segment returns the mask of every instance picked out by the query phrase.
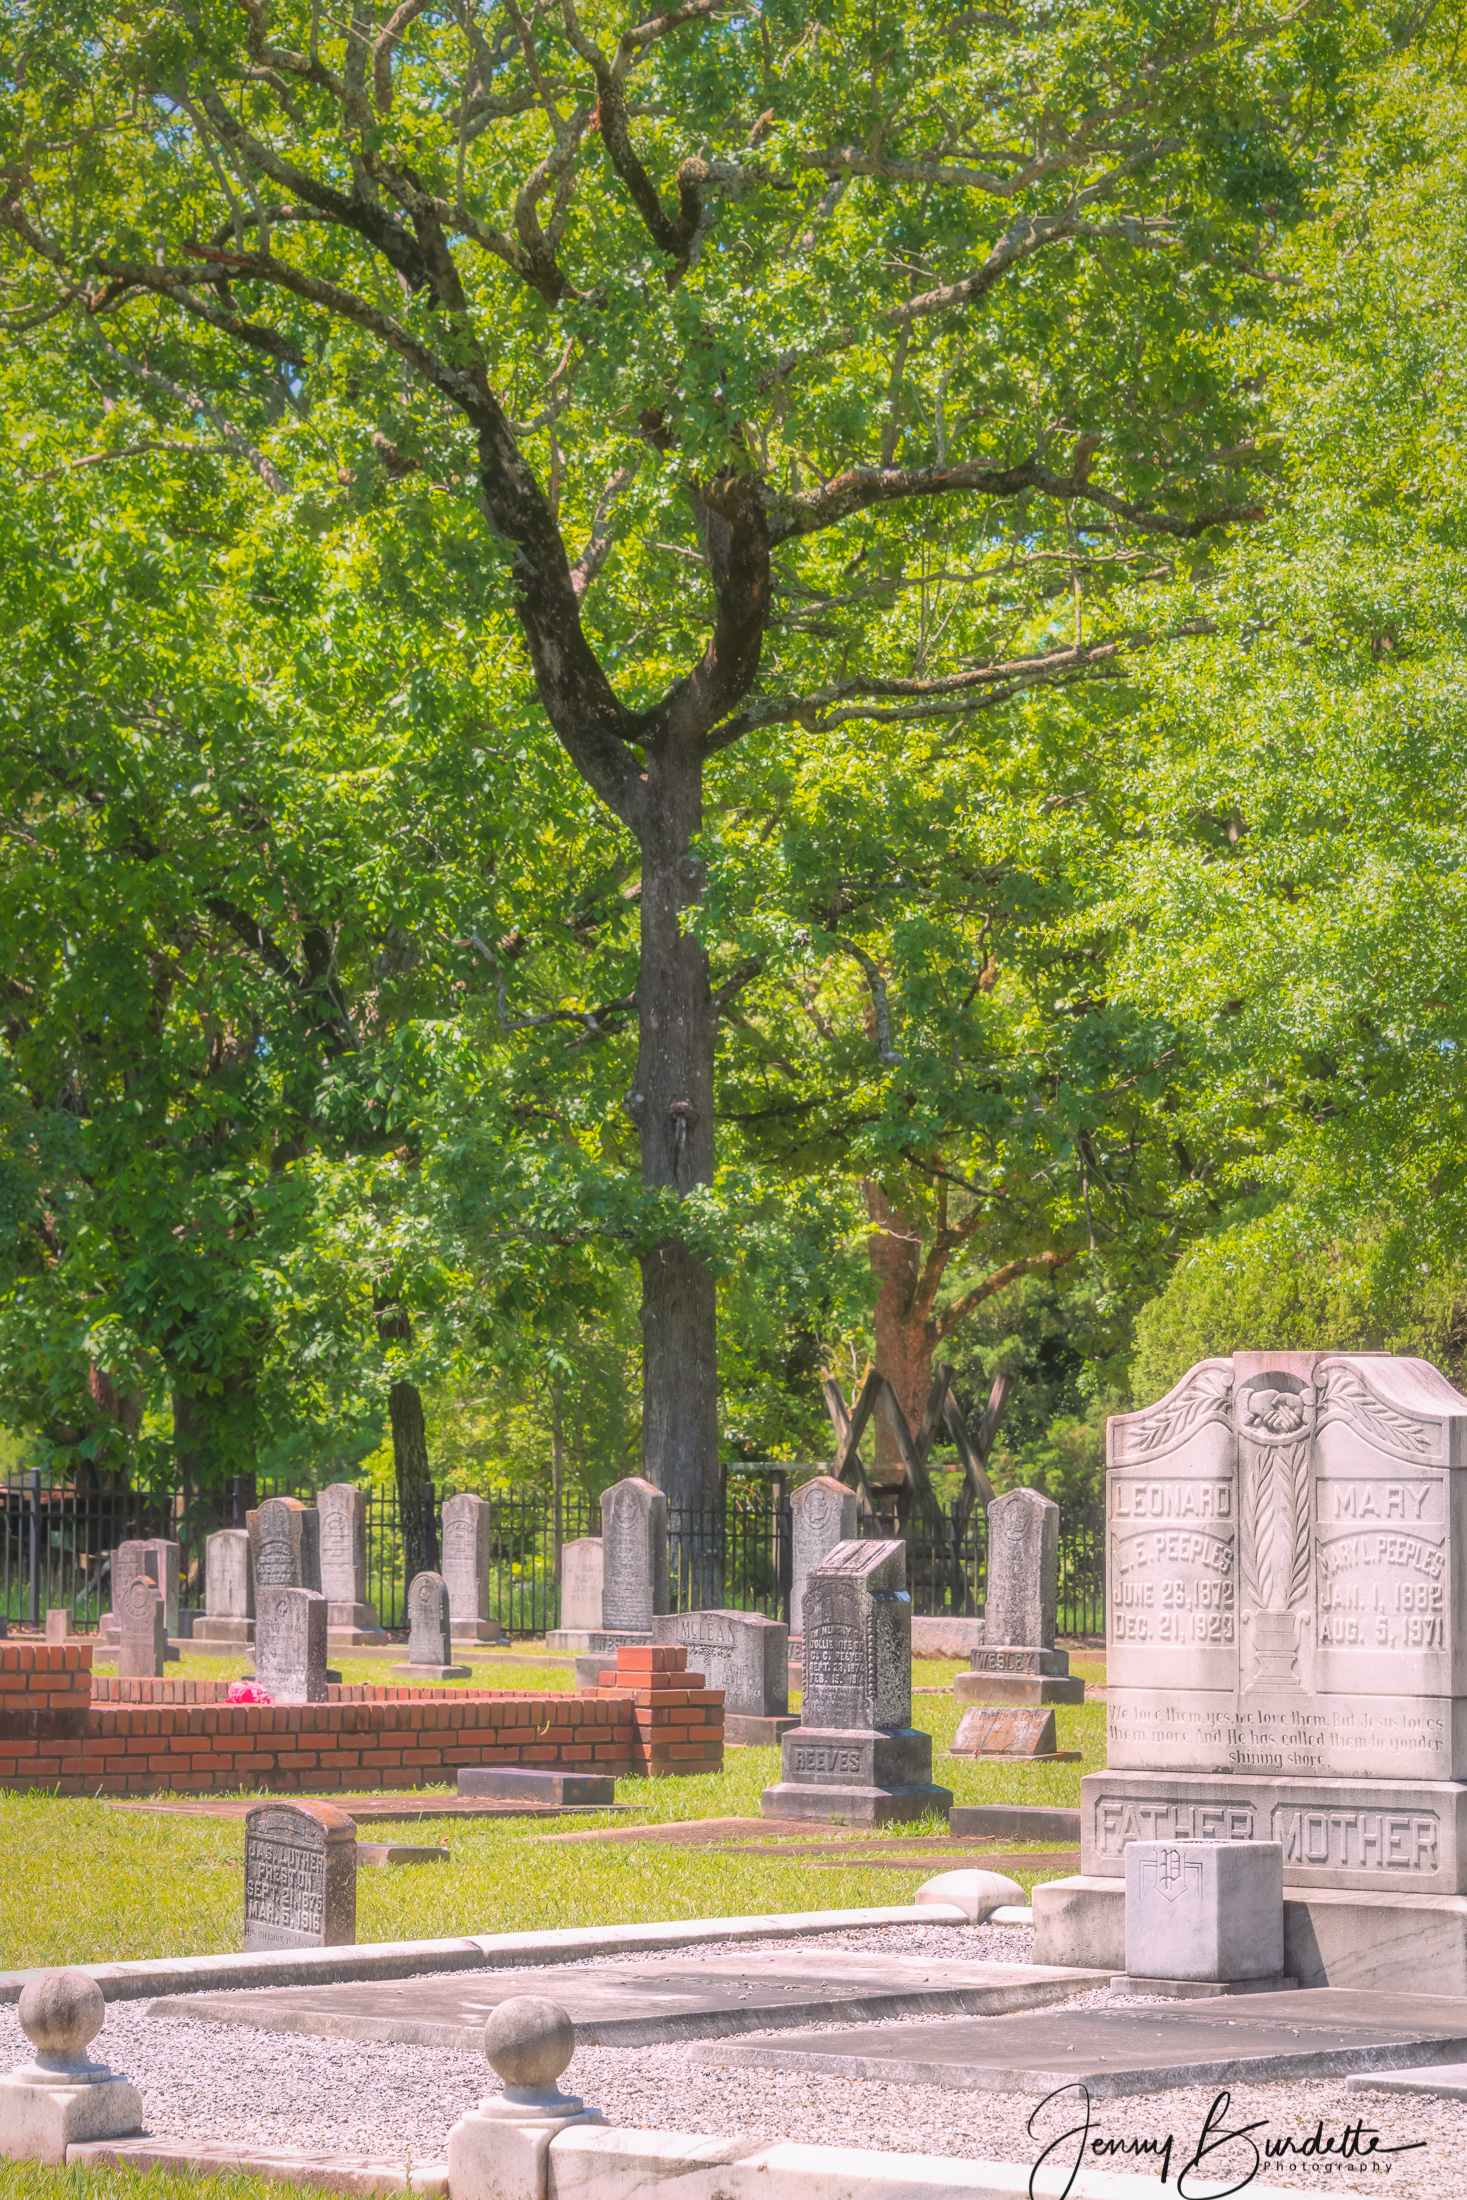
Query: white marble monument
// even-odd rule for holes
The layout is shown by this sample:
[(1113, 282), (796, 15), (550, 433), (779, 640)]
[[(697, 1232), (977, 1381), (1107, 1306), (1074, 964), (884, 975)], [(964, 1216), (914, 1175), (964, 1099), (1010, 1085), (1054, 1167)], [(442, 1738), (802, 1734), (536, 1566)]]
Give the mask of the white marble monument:
[(367, 1576), (366, 1493), (354, 1484), (336, 1483), (322, 1488), (317, 1497), (321, 1591), (328, 1600), (328, 1646), (333, 1648), (386, 1642), (388, 1636), (377, 1624), (377, 1612), (367, 1600)]

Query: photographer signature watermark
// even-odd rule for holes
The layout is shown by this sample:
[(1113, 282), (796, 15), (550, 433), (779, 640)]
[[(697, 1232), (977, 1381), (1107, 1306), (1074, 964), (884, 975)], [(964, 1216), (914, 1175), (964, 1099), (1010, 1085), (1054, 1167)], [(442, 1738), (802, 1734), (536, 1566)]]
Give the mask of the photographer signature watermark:
[(1042, 2200), (1066, 2200), (1081, 2167), (1155, 2166), (1161, 2186), (1173, 2182), (1178, 2200), (1220, 2200), (1242, 2191), (1271, 2165), (1309, 2165), (1361, 2174), (1389, 2172), (1393, 2156), (1424, 2148), (1426, 2140), (1389, 2144), (1362, 2118), (1329, 2131), (1321, 2118), (1313, 2132), (1299, 2138), (1288, 2134), (1259, 2141), (1253, 2136), (1267, 2131), (1268, 2118), (1229, 2128), (1230, 2092), (1223, 2090), (1213, 2100), (1195, 2140), (1171, 2132), (1154, 2137), (1112, 2136), (1096, 2130), (1090, 2093), (1082, 2081), (1056, 2089), (1035, 2107), (1026, 2126), (1031, 2137), (1043, 2139), (1050, 2123), (1076, 2113), (1081, 2118), (1047, 2140), (1030, 2171), (1029, 2200), (1040, 2200), (1035, 2181), (1041, 2168), (1068, 2169), (1068, 2178), (1059, 2194), (1046, 2190)]

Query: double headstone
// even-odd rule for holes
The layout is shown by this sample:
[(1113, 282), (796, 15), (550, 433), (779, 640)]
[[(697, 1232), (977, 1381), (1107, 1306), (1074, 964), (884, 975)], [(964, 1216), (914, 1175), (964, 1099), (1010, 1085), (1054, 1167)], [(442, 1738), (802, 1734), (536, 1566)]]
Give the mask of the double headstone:
[(327, 1600), (316, 1591), (295, 1587), (260, 1587), (257, 1599), (255, 1679), (274, 1704), (314, 1703), (327, 1701)]
[(387, 1634), (377, 1626), (377, 1613), (367, 1600), (366, 1495), (359, 1487), (337, 1482), (318, 1492), (320, 1587), (328, 1602), (328, 1642), (338, 1645), (385, 1642)]
[(685, 1645), (689, 1667), (703, 1672), (706, 1687), (724, 1691), (724, 1744), (775, 1746), (786, 1732), (800, 1724), (788, 1711), (788, 1631), (783, 1624), (753, 1612), (711, 1609), (653, 1618), (653, 1641)]
[(204, 1618), (194, 1623), (194, 1638), (198, 1640), (246, 1644), (254, 1640), (254, 1584), (248, 1531), (244, 1529), (223, 1529), (209, 1536), (206, 1545), (206, 1606)]
[(899, 1541), (852, 1540), (838, 1545), (807, 1578), (804, 1605), (804, 1692), (801, 1725), (783, 1737), (783, 1780), (761, 1796), (761, 1811), (769, 1818), (841, 1821), (874, 1826), (949, 1810), (952, 1792), (931, 1782), (931, 1737), (911, 1728), (911, 1601), (905, 1587), (905, 1546)]
[(253, 1808), (246, 1816), (245, 1855), (244, 1952), (354, 1944), (356, 1935), (356, 1827), (349, 1815), (331, 1804), (271, 1802)]
[(162, 1595), (152, 1580), (145, 1575), (134, 1576), (124, 1591), (120, 1611), (119, 1678), (157, 1678), (162, 1676), (166, 1651), (166, 1606)]
[(982, 1643), (971, 1652), (970, 1671), (958, 1676), (954, 1692), (962, 1703), (1036, 1705), (1083, 1702), (1084, 1680), (1070, 1677), (1068, 1654), (1054, 1647), (1057, 1610), (1059, 1506), (1038, 1491), (1017, 1488), (992, 1500), (988, 1508), (987, 1584)]
[(821, 1564), (840, 1543), (854, 1539), (857, 1532), (857, 1492), (830, 1476), (820, 1475), (800, 1485), (791, 1495), (792, 1525), (792, 1577), (790, 1601), (790, 1638), (802, 1638), (805, 1589), (811, 1571)]
[(498, 1620), (490, 1616), (492, 1537), (492, 1506), (476, 1494), (464, 1493), (446, 1500), (442, 1507), (442, 1576), (448, 1587), (452, 1639), (463, 1642), (493, 1642), (504, 1638)]
[(320, 1520), (318, 1511), (291, 1497), (269, 1498), (247, 1516), (257, 1604), (266, 1588), (281, 1587), (321, 1592), (320, 1553)]
[(470, 1673), (470, 1666), (453, 1662), (449, 1589), (442, 1575), (425, 1571), (415, 1576), (408, 1589), (409, 1662), (393, 1666), (393, 1673), (414, 1680), (427, 1681), (464, 1677)]

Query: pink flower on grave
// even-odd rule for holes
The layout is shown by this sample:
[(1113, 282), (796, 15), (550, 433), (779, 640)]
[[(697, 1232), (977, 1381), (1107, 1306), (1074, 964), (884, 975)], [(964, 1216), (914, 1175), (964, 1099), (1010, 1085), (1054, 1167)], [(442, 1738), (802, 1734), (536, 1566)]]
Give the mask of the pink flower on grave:
[(255, 1683), (237, 1681), (229, 1685), (226, 1701), (230, 1704), (242, 1704), (271, 1705), (273, 1698)]

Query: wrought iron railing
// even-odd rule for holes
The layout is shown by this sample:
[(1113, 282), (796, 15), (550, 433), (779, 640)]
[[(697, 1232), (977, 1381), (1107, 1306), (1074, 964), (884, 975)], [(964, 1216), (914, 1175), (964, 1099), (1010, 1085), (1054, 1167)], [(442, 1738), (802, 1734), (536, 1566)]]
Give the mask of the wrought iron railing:
[[(102, 1490), (26, 1475), (0, 1486), (0, 1619), (37, 1626), (49, 1608), (64, 1607), (79, 1629), (93, 1628), (110, 1605), (110, 1553), (125, 1538), (167, 1536), (181, 1543), (180, 1603), (203, 1606), (206, 1537), (220, 1527), (242, 1525), (248, 1506), (271, 1494), (311, 1495), (309, 1483), (233, 1485), (221, 1491), (162, 1493)], [(792, 1569), (792, 1515), (787, 1493), (732, 1490), (722, 1508), (670, 1510), (669, 1583), (674, 1610), (721, 1605), (788, 1620)], [(579, 1490), (554, 1502), (542, 1490), (491, 1491), (490, 1612), (510, 1635), (534, 1637), (560, 1624), (559, 1553), (564, 1542), (600, 1532), (599, 1506)], [(980, 1506), (964, 1521), (960, 1508), (931, 1505), (897, 1529), (886, 1519), (863, 1513), (862, 1535), (902, 1534), (907, 1546), (907, 1579), (915, 1613), (927, 1616), (972, 1615), (983, 1609), (987, 1519)], [(1068, 1516), (1061, 1521), (1058, 1629), (1060, 1633), (1098, 1635), (1104, 1630), (1104, 1532), (1101, 1518)], [(368, 1598), (386, 1629), (406, 1627), (406, 1584), (398, 1494), (390, 1490), (367, 1490)]]

